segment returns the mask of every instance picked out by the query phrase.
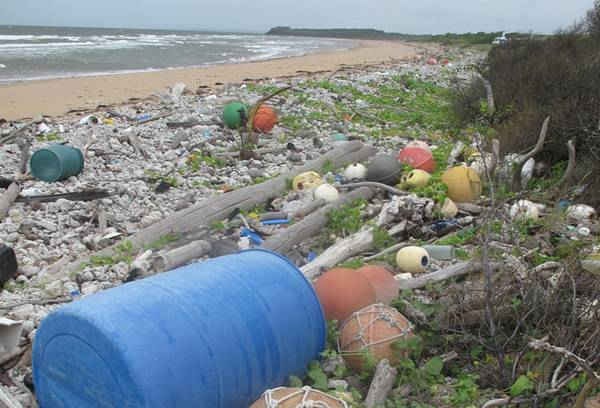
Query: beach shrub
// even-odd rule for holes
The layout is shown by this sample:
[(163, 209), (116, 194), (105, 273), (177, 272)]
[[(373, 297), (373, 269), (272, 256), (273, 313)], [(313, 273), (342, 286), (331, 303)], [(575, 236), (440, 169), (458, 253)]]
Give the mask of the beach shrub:
[(459, 86), (454, 94), (453, 109), (461, 124), (489, 124), (497, 131), (496, 136), (500, 141), (502, 154), (525, 151), (535, 145), (542, 124), (546, 116), (551, 117), (548, 137), (542, 153), (537, 157), (552, 165), (568, 160), (567, 141), (574, 140), (577, 152), (576, 182), (590, 183), (583, 199), (593, 205), (600, 204), (600, 197), (594, 193), (600, 186), (600, 166), (597, 161), (600, 155), (600, 45), (598, 38), (600, 31), (600, 0), (596, 0), (594, 9), (590, 11), (582, 24), (568, 31), (544, 38), (513, 39), (507, 45), (492, 48), (480, 72), (491, 82), (497, 110), (492, 116), (487, 112), (485, 93), (481, 79), (476, 79), (467, 85)]

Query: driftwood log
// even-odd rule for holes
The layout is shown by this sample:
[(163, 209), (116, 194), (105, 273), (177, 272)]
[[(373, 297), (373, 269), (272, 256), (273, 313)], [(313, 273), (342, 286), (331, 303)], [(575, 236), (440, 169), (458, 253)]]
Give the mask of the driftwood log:
[(21, 403), (8, 392), (4, 387), (0, 385), (0, 401), (4, 407), (9, 408), (22, 408), (22, 407)]
[(527, 153), (520, 156), (516, 159), (514, 165), (513, 172), (512, 186), (515, 191), (519, 190), (521, 186), (521, 175), (524, 164), (530, 159), (542, 151), (547, 136), (550, 120), (550, 115), (544, 121), (536, 144), (534, 148)]
[(0, 198), (0, 221), (4, 219), (8, 214), (10, 208), (17, 198), (20, 192), (20, 187), (18, 183), (13, 182), (6, 190)]
[(373, 196), (373, 192), (370, 188), (363, 187), (347, 194), (341, 196), (339, 200), (323, 207), (302, 220), (279, 233), (270, 237), (263, 243), (262, 247), (286, 255), (296, 245), (303, 241), (319, 234), (328, 222), (328, 215), (331, 210), (338, 208), (357, 199), (369, 199)]
[[(417, 289), (422, 288), (431, 283), (437, 282), (481, 271), (484, 266), (478, 262), (462, 262), (434, 272), (422, 275), (413, 279), (401, 280), (399, 282), (400, 290), (411, 289)], [(492, 269), (497, 269), (501, 266), (498, 264), (492, 264)]]
[(197, 259), (211, 252), (212, 246), (209, 242), (202, 240), (198, 240), (178, 248), (173, 249), (165, 253), (159, 255), (153, 260), (152, 264), (155, 274), (173, 269), (183, 265), (195, 259)]
[(365, 403), (366, 408), (373, 408), (382, 404), (384, 404), (395, 383), (397, 373), (397, 369), (391, 366), (387, 359), (382, 359), (377, 365), (374, 376), (369, 388)]
[(326, 250), (311, 262), (303, 266), (301, 270), (305, 276), (309, 279), (315, 278), (324, 270), (332, 267), (354, 256), (372, 248), (374, 244), (373, 228), (370, 228), (354, 234), (344, 239), (337, 242)]
[(91, 201), (106, 198), (114, 195), (114, 193), (100, 189), (90, 189), (81, 191), (66, 193), (61, 193), (44, 195), (22, 196), (17, 197), (16, 202), (24, 203), (39, 202), (41, 203), (54, 202), (60, 199), (63, 199), (71, 201)]
[[(211, 223), (227, 218), (235, 209), (248, 210), (282, 194), (287, 188), (289, 180), (300, 173), (312, 170), (320, 170), (327, 162), (336, 167), (364, 160), (375, 154), (376, 149), (358, 142), (348, 142), (334, 149), (315, 160), (309, 162), (302, 166), (295, 167), (279, 176), (260, 184), (254, 185), (204, 200), (196, 205), (177, 212), (159, 222), (141, 230), (126, 239), (132, 246), (133, 250), (138, 250), (164, 236), (171, 235), (185, 234), (211, 225)], [(78, 270), (80, 266), (88, 261), (89, 257), (72, 263), (64, 269), (64, 275)], [(112, 246), (104, 249), (95, 254), (101, 256), (112, 256), (119, 242)]]

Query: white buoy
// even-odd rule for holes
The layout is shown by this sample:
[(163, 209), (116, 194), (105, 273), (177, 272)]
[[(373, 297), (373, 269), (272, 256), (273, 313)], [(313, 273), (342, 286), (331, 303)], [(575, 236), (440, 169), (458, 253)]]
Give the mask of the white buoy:
[(345, 170), (344, 173), (344, 178), (347, 180), (362, 180), (366, 179), (367, 169), (365, 166), (360, 163), (350, 164)]
[(423, 273), (429, 265), (430, 259), (428, 252), (423, 248), (415, 246), (409, 246), (398, 250), (396, 257), (396, 261), (398, 268), (404, 272), (413, 273)]
[(581, 222), (589, 221), (596, 216), (596, 212), (594, 208), (590, 206), (582, 204), (578, 204), (567, 207), (566, 214), (569, 221), (580, 223)]
[(511, 218), (515, 220), (519, 220), (523, 221), (528, 220), (537, 220), (539, 217), (539, 211), (538, 206), (534, 203), (528, 200), (519, 200), (511, 206), (510, 213)]
[(315, 199), (322, 199), (328, 202), (333, 202), (339, 200), (339, 194), (336, 188), (329, 184), (322, 184), (315, 189), (314, 194)]

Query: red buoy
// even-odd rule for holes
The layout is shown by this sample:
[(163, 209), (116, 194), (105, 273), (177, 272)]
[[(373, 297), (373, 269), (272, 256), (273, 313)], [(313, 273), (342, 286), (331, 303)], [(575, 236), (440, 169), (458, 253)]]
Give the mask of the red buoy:
[(398, 161), (402, 163), (410, 166), (414, 169), (418, 169), (433, 173), (435, 170), (436, 165), (431, 152), (419, 147), (406, 147), (401, 150), (398, 156)]

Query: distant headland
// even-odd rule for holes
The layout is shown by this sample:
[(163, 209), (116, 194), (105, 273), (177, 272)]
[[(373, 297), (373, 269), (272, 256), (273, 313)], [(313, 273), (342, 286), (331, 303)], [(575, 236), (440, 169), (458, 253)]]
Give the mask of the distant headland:
[(434, 42), (439, 43), (472, 45), (477, 44), (491, 44), (494, 39), (502, 34), (502, 32), (455, 33), (437, 34), (414, 34), (392, 33), (374, 29), (348, 28), (323, 29), (301, 28), (294, 28), (287, 26), (279, 26), (270, 29), (266, 34), (268, 35), (289, 36), (315, 37), (328, 38), (372, 40), (397, 40), (417, 42)]

